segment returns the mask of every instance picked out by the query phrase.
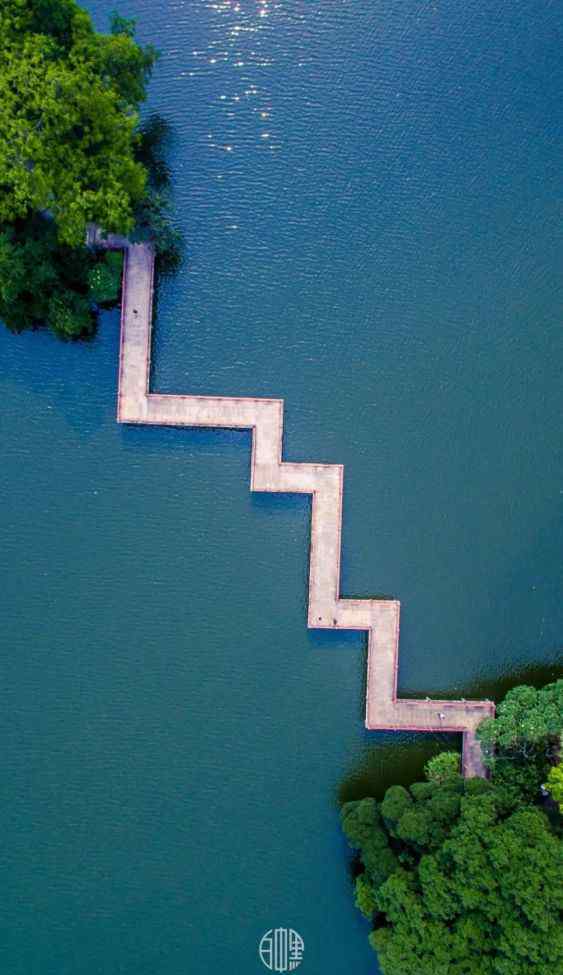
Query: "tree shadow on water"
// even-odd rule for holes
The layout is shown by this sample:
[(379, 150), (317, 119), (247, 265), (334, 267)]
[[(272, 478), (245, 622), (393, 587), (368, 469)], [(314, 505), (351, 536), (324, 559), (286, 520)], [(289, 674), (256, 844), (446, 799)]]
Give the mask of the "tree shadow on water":
[(142, 449), (152, 453), (182, 452), (186, 457), (213, 456), (240, 458), (241, 464), (249, 465), (250, 441), (249, 431), (239, 430), (174, 426), (168, 426), (156, 424), (124, 424), (120, 427), (122, 442), (126, 450)]
[(561, 650), (554, 652), (554, 658), (552, 662), (542, 663), (534, 663), (515, 669), (511, 672), (479, 677), (462, 688), (457, 688), (448, 687), (441, 691), (434, 689), (430, 691), (409, 689), (400, 687), (400, 697), (415, 698), (428, 696), (439, 699), (451, 700), (459, 699), (461, 695), (469, 700), (474, 699), (478, 700), (487, 699), (499, 702), (511, 688), (523, 684), (527, 684), (537, 687), (541, 687), (558, 679), (562, 673), (562, 668), (556, 661), (562, 657)]
[(339, 806), (346, 802), (372, 796), (381, 800), (387, 788), (395, 784), (407, 785), (424, 778), (424, 766), (430, 757), (444, 750), (461, 750), (461, 735), (450, 734), (383, 732), (369, 732), (365, 731), (365, 746), (360, 759), (347, 773), (338, 787), (336, 799)]

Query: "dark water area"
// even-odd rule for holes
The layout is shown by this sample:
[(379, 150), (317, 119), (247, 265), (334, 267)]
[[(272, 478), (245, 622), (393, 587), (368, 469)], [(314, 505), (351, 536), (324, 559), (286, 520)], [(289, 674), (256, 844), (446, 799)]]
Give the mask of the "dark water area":
[[(346, 464), (342, 584), (344, 595), (388, 594), (402, 600), (400, 687), (402, 694), (496, 695), (525, 676), (552, 680), (563, 643), (562, 268), (562, 8), (556, 3), (338, 1), (123, 0), (119, 12), (138, 17), (138, 35), (161, 49), (146, 109), (168, 116), (175, 132), (170, 156), (177, 221), (187, 241), (184, 269), (160, 289), (152, 384), (161, 391), (282, 396), (286, 402), (285, 457)], [(249, 434), (117, 427), (114, 421), (119, 317), (112, 312), (90, 344), (65, 346), (44, 334), (0, 337), (2, 397), (2, 739), (4, 907), (0, 917), (0, 963), (10, 975), (206, 975), (262, 972), (257, 940), (271, 926), (294, 926), (306, 941), (302, 971), (322, 975), (377, 973), (363, 922), (352, 906), (347, 851), (338, 831), (338, 802), (419, 776), (425, 756), (456, 739), (368, 734), (362, 726), (366, 647), (360, 634), (306, 632), (306, 590), (310, 508), (307, 498), (249, 495)], [(115, 0), (91, 0), (87, 5), (102, 28)]]

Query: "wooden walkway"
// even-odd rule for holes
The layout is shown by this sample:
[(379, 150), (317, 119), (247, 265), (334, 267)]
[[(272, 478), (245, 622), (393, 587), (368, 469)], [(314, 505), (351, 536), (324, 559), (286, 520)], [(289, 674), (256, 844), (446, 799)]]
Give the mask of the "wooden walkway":
[(149, 244), (130, 244), (124, 239), (110, 236), (103, 245), (125, 250), (121, 320), (121, 339), (117, 420), (123, 423), (172, 425), (219, 428), (248, 428), (252, 429), (251, 490), (266, 492), (292, 492), (312, 494), (312, 514), (309, 582), (308, 627), (361, 630), (368, 632), (368, 664), (366, 706), (366, 728), (379, 730), (453, 732), (463, 732), (463, 771), (466, 776), (484, 775), (480, 746), (473, 732), (484, 717), (494, 714), (494, 705), (487, 701), (397, 700), (397, 677), (400, 603), (394, 600), (346, 599), (340, 597), (340, 572), (343, 466), (337, 465), (295, 463), (282, 461), (283, 400), (269, 399), (157, 394), (149, 392), (154, 254)]

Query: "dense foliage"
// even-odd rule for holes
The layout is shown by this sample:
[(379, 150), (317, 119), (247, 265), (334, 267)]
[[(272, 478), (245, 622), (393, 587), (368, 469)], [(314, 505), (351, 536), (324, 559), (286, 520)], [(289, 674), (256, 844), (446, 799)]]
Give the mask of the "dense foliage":
[[(482, 734), (490, 749), (491, 780), (463, 779), (459, 774), (459, 756), (447, 752), (431, 760), (425, 768), (426, 780), (407, 787), (394, 786), (387, 790), (381, 803), (371, 797), (342, 806), (342, 825), (349, 843), (358, 853), (355, 888), (357, 906), (374, 924), (370, 938), (384, 975), (522, 975), (532, 971), (538, 975), (552, 975), (563, 967), (563, 932), (559, 918), (563, 905), (562, 840), (554, 803), (544, 804), (541, 787), (547, 763), (554, 760), (563, 713), (555, 713), (563, 685), (563, 680), (540, 691), (528, 688), (511, 691), (499, 708), (499, 718), (487, 723)], [(531, 763), (531, 772), (524, 774), (523, 753)], [(492, 756), (492, 742), (499, 748), (500, 759)], [(552, 771), (554, 789), (560, 781)]]
[(478, 728), (478, 736), (481, 741), (485, 762), (493, 774), (495, 781), (511, 783), (524, 790), (529, 799), (533, 799), (537, 793), (537, 782), (545, 782), (550, 769), (560, 750), (563, 731), (563, 678), (540, 689), (525, 685), (521, 685), (509, 691), (499, 705), (494, 719), (486, 719)]
[(555, 802), (557, 802), (560, 812), (563, 813), (563, 766), (561, 763), (556, 766), (552, 767), (548, 776), (546, 786), (547, 790)]
[(112, 304), (119, 297), (122, 259), (121, 253), (92, 252), (85, 248), (74, 248), (59, 244), (54, 223), (39, 215), (32, 216), (0, 231), (0, 317), (12, 331), (17, 332), (34, 325), (45, 324), (58, 336), (65, 339), (91, 334), (95, 325), (94, 308)]
[(119, 254), (89, 250), (85, 244), (87, 225), (94, 222), (106, 232), (126, 233), (137, 239), (152, 239), (161, 258), (161, 269), (171, 269), (177, 261), (177, 241), (167, 216), (166, 182), (168, 174), (162, 157), (163, 125), (153, 121), (140, 128), (138, 110), (157, 54), (151, 46), (142, 47), (134, 40), (134, 22), (113, 14), (110, 34), (97, 34), (87, 13), (73, 0), (2, 0), (0, 7), (0, 317), (13, 332), (45, 325), (63, 339), (89, 335), (95, 328), (97, 308), (112, 305), (119, 297), (122, 258)]
[(3, 0), (0, 13), (0, 221), (10, 223), (41, 211), (49, 211), (56, 224), (61, 244), (79, 246), (84, 242), (87, 222), (95, 222), (107, 230), (127, 233), (133, 229), (133, 206), (143, 198), (147, 172), (135, 157), (137, 110), (156, 56), (152, 48), (142, 48), (132, 38), (132, 23), (114, 16), (111, 34), (96, 34), (89, 15), (72, 0)]

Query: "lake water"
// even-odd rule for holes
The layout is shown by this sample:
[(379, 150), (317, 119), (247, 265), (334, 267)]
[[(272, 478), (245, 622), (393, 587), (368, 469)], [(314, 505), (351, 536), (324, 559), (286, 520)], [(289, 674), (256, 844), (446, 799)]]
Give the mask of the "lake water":
[[(493, 694), (527, 673), (548, 680), (563, 642), (562, 276), (561, 5), (552, 2), (340, 0), (127, 0), (119, 12), (138, 17), (140, 37), (162, 49), (146, 106), (172, 121), (175, 208), (188, 245), (184, 269), (160, 291), (152, 384), (161, 391), (280, 396), (286, 400), (286, 457), (346, 464), (342, 584), (344, 595), (388, 594), (403, 600), (400, 675), (401, 693)], [(444, 740), (365, 733), (363, 726), (365, 646), (361, 635), (306, 632), (309, 500), (249, 495), (249, 434), (117, 427), (114, 421), (119, 317), (111, 313), (90, 345), (63, 346), (47, 335), (0, 336), (2, 364), (2, 773), (3, 901), (0, 944), (2, 970), (13, 975), (206, 975), (260, 973), (257, 940), (271, 926), (294, 926), (305, 939), (304, 974), (376, 973), (364, 923), (352, 907), (347, 852), (338, 830), (337, 801), (418, 774), (424, 756)], [(102, 28), (115, 0), (92, 0), (87, 5)]]

